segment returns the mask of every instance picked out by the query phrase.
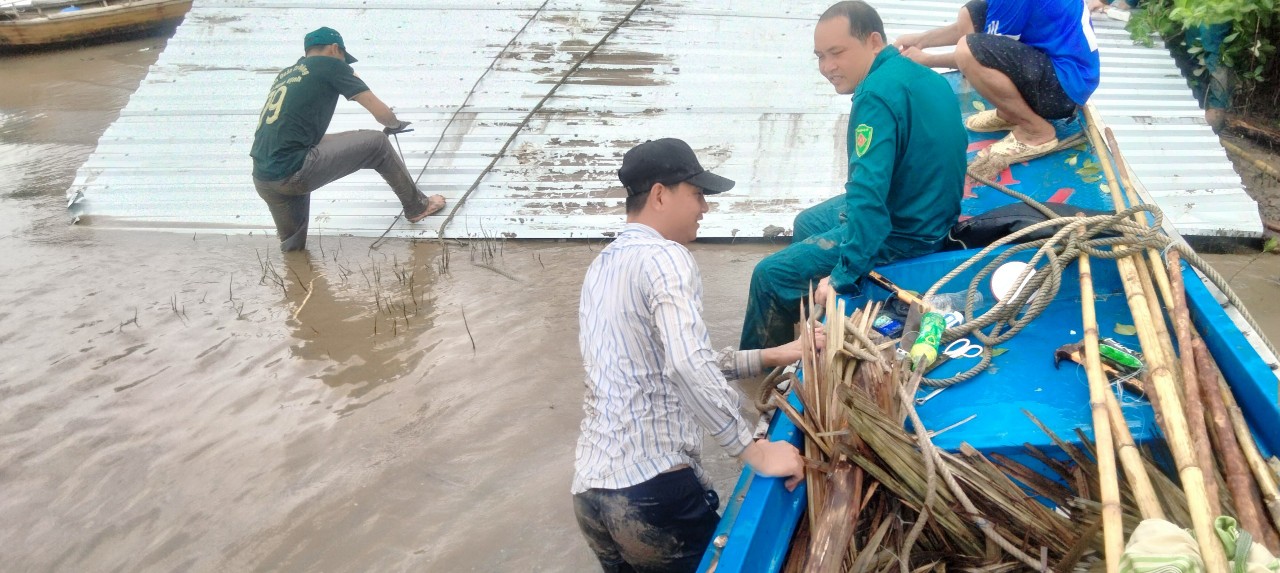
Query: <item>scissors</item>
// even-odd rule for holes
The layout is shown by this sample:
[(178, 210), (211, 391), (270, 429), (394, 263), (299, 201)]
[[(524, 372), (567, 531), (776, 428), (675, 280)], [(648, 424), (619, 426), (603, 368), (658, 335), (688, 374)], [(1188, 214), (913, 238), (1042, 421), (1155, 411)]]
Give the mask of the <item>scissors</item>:
[(980, 356), (983, 351), (983, 346), (972, 342), (967, 338), (960, 338), (950, 343), (942, 352), (950, 358), (972, 358)]

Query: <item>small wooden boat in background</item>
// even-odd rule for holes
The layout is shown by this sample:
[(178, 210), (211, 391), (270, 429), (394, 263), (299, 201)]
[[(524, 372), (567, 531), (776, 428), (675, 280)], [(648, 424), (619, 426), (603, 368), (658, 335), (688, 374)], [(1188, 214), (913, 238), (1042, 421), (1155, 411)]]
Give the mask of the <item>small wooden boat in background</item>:
[(0, 6), (0, 49), (33, 48), (137, 34), (178, 25), (191, 6), (193, 0), (31, 0), (30, 2), (14, 3)]

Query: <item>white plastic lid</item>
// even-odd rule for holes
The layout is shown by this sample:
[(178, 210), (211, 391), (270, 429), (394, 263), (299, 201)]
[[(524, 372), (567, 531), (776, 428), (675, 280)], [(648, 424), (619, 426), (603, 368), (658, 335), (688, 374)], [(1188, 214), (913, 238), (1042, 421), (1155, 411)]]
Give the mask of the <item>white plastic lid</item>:
[[(1019, 276), (1029, 265), (1023, 262), (1015, 261), (1005, 263), (996, 269), (991, 277), (992, 295), (999, 301), (1015, 298), (1021, 290), (1034, 275), (1034, 271), (1030, 272), (1022, 282), (1015, 287), (1015, 282)], [(1034, 299), (1035, 294), (1028, 298), (1028, 302)]]

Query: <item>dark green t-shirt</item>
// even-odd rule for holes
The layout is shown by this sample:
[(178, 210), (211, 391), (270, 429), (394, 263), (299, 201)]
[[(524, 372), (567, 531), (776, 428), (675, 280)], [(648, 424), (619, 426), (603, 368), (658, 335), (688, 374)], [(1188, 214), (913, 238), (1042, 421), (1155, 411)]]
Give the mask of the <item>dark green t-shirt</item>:
[(830, 278), (837, 292), (851, 292), (856, 281), (870, 269), (878, 253), (885, 249), (894, 260), (922, 255), (933, 251), (959, 217), (966, 166), (967, 135), (963, 126), (958, 101), (947, 80), (935, 72), (900, 55), (895, 47), (887, 46), (876, 56), (865, 79), (855, 90), (848, 129), (849, 173), (845, 187), (847, 224), (841, 246), (841, 257)]
[(287, 178), (302, 167), (309, 149), (317, 144), (325, 134), (334, 113), (338, 94), (348, 99), (370, 88), (355, 75), (350, 65), (338, 59), (325, 56), (307, 56), (278, 74), (260, 114), (253, 145), (250, 154), (253, 158), (253, 177), (265, 181), (274, 181)]

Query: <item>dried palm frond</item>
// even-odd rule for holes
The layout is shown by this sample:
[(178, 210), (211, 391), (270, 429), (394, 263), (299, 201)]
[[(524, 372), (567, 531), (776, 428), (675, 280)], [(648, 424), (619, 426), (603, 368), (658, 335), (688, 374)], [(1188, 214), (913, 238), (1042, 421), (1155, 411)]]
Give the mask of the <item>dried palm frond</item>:
[[(942, 571), (948, 568), (997, 571), (1038, 568), (1067, 557), (1079, 562), (1082, 544), (1092, 549), (1095, 541), (1085, 539), (1068, 517), (1044, 507), (991, 461), (970, 449), (954, 455), (934, 449), (923, 427), (913, 432), (904, 428), (904, 422), (912, 418), (912, 427), (919, 427), (912, 399), (921, 379), (894, 355), (893, 344), (869, 328), (879, 306), (869, 305), (846, 317), (835, 299), (827, 306), (827, 346), (818, 350), (806, 328), (802, 382), (795, 388), (803, 408), (781, 407), (806, 436), (805, 455), (813, 460), (808, 470), (809, 518), (798, 537), (805, 547), (792, 552), (789, 571)], [(1053, 493), (1064, 501), (1071, 498), (1071, 489), (1060, 489)], [(801, 309), (805, 320), (814, 315), (814, 308)]]

